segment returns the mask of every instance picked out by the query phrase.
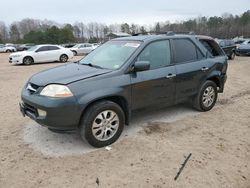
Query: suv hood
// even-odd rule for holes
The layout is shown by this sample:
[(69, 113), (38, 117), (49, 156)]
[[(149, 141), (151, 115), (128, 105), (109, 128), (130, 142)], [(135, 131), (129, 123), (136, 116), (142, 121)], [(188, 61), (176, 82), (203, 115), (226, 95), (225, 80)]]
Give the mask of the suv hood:
[(111, 72), (113, 70), (103, 69), (99, 69), (94, 67), (86, 66), (88, 65), (83, 65), (76, 63), (72, 63), (70, 64), (64, 65), (50, 69), (40, 72), (32, 76), (29, 81), (30, 82), (39, 86), (45, 86), (49, 84), (61, 84), (66, 85), (70, 83), (89, 78)]

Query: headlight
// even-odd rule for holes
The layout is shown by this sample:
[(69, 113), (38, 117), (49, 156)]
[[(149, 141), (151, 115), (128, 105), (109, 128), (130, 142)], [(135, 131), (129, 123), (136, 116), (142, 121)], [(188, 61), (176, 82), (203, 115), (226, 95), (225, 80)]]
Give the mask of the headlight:
[(69, 97), (73, 96), (72, 92), (70, 90), (67, 86), (61, 85), (52, 84), (47, 86), (40, 92), (40, 95), (50, 97), (55, 97), (60, 98)]

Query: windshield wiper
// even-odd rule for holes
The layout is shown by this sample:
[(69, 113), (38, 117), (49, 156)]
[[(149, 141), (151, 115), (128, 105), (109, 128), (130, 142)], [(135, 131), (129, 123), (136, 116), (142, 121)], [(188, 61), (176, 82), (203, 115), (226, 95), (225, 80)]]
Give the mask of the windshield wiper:
[(80, 65), (85, 65), (96, 68), (103, 69), (105, 69), (103, 67), (96, 65), (95, 65), (91, 63), (86, 63), (88, 64), (83, 63)]

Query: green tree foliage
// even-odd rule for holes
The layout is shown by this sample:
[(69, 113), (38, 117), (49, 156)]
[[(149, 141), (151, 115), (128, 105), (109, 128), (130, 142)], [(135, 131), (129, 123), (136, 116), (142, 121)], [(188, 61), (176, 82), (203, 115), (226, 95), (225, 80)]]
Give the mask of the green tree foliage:
[(123, 24), (121, 24), (121, 31), (123, 32), (131, 34), (130, 33), (130, 28), (129, 24), (125, 23)]
[(248, 10), (248, 11), (239, 16), (238, 15), (234, 16), (232, 14), (228, 13), (224, 13), (221, 17), (217, 16), (209, 17), (197, 17), (199, 18), (192, 19), (178, 23), (169, 23), (162, 26), (161, 31), (187, 32), (192, 31), (196, 33), (197, 34), (209, 35), (216, 38), (233, 38), (237, 36), (243, 36), (247, 38), (250, 38), (250, 10)]
[(161, 29), (160, 24), (161, 23), (157, 22), (155, 28), (155, 32), (157, 33), (161, 32)]
[(23, 42), (26, 43), (32, 43), (43, 44), (47, 43), (54, 44), (68, 43), (76, 41), (75, 40), (75, 38), (73, 34), (73, 29), (72, 25), (71, 28), (68, 23), (66, 26), (61, 29), (55, 26), (50, 27), (50, 28), (45, 31), (32, 31), (25, 35), (24, 34)]

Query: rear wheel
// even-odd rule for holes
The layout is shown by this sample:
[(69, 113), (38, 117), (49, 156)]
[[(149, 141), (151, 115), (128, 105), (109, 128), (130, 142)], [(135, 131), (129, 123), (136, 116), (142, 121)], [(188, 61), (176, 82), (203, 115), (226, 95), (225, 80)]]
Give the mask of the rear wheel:
[(72, 51), (74, 56), (78, 55), (77, 54), (77, 52), (76, 51)]
[(64, 54), (60, 56), (60, 61), (66, 63), (68, 60), (68, 56)]
[(7, 48), (6, 52), (9, 53), (12, 51), (8, 49)]
[(83, 117), (80, 126), (80, 133), (83, 140), (87, 140), (87, 142), (91, 145), (95, 147), (103, 147), (111, 144), (115, 142), (120, 136), (123, 130), (125, 122), (125, 118), (124, 113), (123, 111), (119, 105), (111, 101), (101, 101), (94, 104), (88, 108)]
[(207, 111), (211, 110), (214, 106), (217, 100), (218, 91), (217, 90), (217, 86), (214, 82), (210, 81), (206, 81), (201, 87), (198, 94), (196, 96), (193, 101), (193, 105), (197, 110), (202, 111)]
[(32, 57), (25, 57), (23, 60), (23, 64), (28, 65), (30, 65), (34, 63), (34, 61)]
[(230, 60), (234, 60), (235, 58), (235, 52), (232, 52), (232, 53), (229, 58)]

